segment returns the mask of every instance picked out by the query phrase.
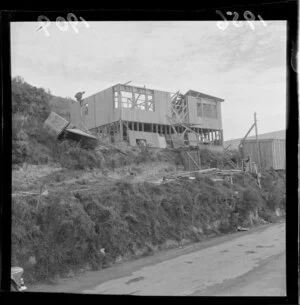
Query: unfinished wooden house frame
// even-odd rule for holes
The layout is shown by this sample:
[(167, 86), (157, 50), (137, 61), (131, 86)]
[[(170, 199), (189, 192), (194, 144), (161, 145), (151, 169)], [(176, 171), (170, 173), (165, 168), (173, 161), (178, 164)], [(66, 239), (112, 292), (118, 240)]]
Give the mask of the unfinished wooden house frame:
[(176, 138), (181, 139), (178, 143), (190, 145), (203, 145), (218, 148), (223, 148), (223, 137), (221, 111), (221, 104), (224, 100), (219, 98), (191, 90), (185, 94), (168, 92), (141, 87), (119, 84), (116, 85), (85, 98), (81, 107), (79, 103), (75, 103), (71, 105), (71, 123), (80, 126), (84, 126), (103, 141), (110, 142), (116, 142), (126, 140), (132, 145), (137, 145), (142, 140), (153, 146), (161, 147), (163, 145), (162, 136), (166, 144), (170, 144)]

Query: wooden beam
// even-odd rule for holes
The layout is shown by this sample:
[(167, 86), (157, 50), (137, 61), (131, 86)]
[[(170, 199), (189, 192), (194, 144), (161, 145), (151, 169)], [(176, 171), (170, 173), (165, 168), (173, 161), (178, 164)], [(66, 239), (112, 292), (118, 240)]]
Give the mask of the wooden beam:
[(256, 139), (256, 144), (258, 159), (258, 167), (260, 171), (261, 169), (261, 157), (260, 148), (260, 144), (258, 140), (258, 135), (257, 120), (256, 111), (254, 114), (255, 133)]

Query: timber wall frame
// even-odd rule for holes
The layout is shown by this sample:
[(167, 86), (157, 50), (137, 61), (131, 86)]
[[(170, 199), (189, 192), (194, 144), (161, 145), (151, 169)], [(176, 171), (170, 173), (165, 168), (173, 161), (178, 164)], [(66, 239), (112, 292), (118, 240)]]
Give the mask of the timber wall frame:
[[(91, 132), (96, 136), (101, 139), (106, 138), (112, 143), (122, 141), (129, 141), (129, 136), (127, 130), (137, 131), (144, 132), (151, 132), (158, 133), (161, 135), (169, 135), (177, 133), (183, 133), (186, 129), (182, 126), (167, 125), (165, 124), (148, 123), (129, 121), (120, 120), (91, 129)], [(206, 139), (212, 145), (223, 146), (223, 131), (219, 130), (207, 129), (204, 128), (188, 127), (200, 136), (200, 139)]]

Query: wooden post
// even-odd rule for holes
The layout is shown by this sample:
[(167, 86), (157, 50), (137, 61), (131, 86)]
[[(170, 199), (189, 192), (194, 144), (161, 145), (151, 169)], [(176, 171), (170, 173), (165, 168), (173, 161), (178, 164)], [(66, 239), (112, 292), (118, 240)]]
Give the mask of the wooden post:
[(219, 131), (220, 135), (219, 133), (220, 139), (220, 144), (223, 145), (223, 131), (221, 130)]
[(114, 140), (114, 131), (113, 124), (112, 122), (109, 126), (109, 130), (111, 137), (111, 141), (113, 144)]
[(151, 132), (153, 132), (153, 123), (151, 123)]
[(261, 161), (260, 150), (260, 146), (258, 140), (258, 133), (257, 122), (256, 111), (254, 114), (255, 131), (256, 140), (256, 144), (258, 159), (258, 165), (260, 172), (261, 170)]
[(120, 120), (119, 124), (120, 128), (119, 126), (120, 130), (120, 141), (123, 141), (123, 123), (121, 119)]
[(142, 123), (142, 130), (144, 133), (144, 123)]
[(119, 88), (121, 88), (119, 84), (118, 89), (118, 108), (121, 109), (122, 108), (121, 99), (121, 89)]

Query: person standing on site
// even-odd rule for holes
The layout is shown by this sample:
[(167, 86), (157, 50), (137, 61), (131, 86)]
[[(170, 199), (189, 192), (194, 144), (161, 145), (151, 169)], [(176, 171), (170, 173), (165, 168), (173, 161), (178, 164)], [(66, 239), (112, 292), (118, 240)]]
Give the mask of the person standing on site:
[(83, 94), (86, 92), (84, 91), (76, 93), (75, 97), (78, 102), (80, 102), (80, 106), (82, 106), (82, 104), (83, 98), (82, 100)]

